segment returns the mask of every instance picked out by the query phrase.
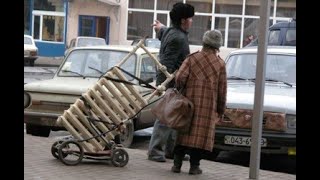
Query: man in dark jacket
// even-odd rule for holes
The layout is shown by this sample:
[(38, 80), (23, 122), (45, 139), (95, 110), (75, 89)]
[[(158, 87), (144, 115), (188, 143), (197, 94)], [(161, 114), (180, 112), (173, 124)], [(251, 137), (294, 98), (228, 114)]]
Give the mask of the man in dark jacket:
[[(194, 15), (194, 7), (190, 5), (179, 2), (179, 3), (174, 4), (172, 9), (170, 12), (170, 17), (172, 24), (172, 26), (168, 28), (166, 27), (157, 20), (155, 21), (156, 23), (152, 26), (155, 26), (155, 31), (157, 32), (159, 40), (161, 40), (160, 55), (160, 63), (166, 67), (169, 73), (173, 73), (174, 71), (178, 70), (181, 65), (183, 61), (190, 52), (188, 38), (188, 34), (187, 30), (191, 27), (192, 23), (192, 18)], [(176, 131), (160, 123), (158, 119), (154, 123), (153, 133), (149, 145), (148, 155), (148, 159), (153, 161), (160, 162), (166, 162), (166, 157), (173, 158), (173, 149), (176, 136)], [(156, 84), (157, 86), (166, 80), (166, 77), (160, 70), (157, 75), (157, 79)], [(167, 86), (167, 88), (174, 87), (174, 81), (171, 81)]]

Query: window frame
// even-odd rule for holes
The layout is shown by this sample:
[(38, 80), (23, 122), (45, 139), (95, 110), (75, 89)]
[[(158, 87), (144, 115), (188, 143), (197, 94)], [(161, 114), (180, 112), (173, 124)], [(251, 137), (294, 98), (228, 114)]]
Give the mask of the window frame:
[(35, 39), (35, 41), (40, 41), (54, 43), (60, 44), (64, 44), (65, 40), (65, 38), (63, 35), (63, 41), (60, 42), (56, 41), (47, 41), (42, 39), (42, 34), (43, 20), (43, 16), (56, 16), (63, 17), (64, 19), (64, 24), (63, 31), (65, 34), (65, 23), (66, 19), (65, 14), (64, 12), (44, 11), (38, 10), (33, 10), (32, 13), (32, 28), (31, 26), (32, 32), (32, 37), (34, 37), (34, 31), (35, 27), (34, 26), (34, 22), (35, 16), (39, 16), (40, 17), (40, 21), (39, 28), (40, 26), (39, 33), (39, 39)]

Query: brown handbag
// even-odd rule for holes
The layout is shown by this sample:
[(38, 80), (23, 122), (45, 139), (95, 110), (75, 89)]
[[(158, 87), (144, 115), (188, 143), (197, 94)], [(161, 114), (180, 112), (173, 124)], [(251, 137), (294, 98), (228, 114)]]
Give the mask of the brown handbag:
[(167, 126), (180, 132), (183, 133), (189, 132), (190, 127), (191, 123), (193, 117), (194, 107), (193, 103), (179, 92), (176, 88), (168, 88), (165, 93), (163, 97), (151, 108), (151, 112), (158, 118), (161, 123), (166, 125)]

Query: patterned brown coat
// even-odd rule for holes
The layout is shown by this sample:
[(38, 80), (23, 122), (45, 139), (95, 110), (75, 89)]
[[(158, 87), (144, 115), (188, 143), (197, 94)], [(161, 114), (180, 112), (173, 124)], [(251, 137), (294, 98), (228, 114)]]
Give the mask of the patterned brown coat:
[(215, 123), (220, 116), (224, 114), (226, 103), (226, 90), (227, 86), (225, 62), (211, 50), (202, 49), (200, 52), (196, 52), (187, 56), (176, 75), (176, 86), (179, 88), (184, 86), (186, 87), (185, 92), (186, 97), (194, 103), (194, 115), (189, 133), (187, 134), (178, 134), (177, 139), (177, 144), (190, 147), (212, 151), (214, 143), (215, 127)]

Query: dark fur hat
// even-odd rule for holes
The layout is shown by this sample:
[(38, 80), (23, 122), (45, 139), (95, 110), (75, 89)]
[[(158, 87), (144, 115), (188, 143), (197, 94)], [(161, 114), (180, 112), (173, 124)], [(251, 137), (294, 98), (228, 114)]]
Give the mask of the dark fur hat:
[(173, 24), (179, 26), (181, 23), (181, 19), (184, 19), (189, 18), (194, 16), (194, 8), (193, 6), (189, 4), (185, 4), (181, 2), (177, 2), (179, 3), (174, 4), (172, 10), (170, 12), (170, 18)]

